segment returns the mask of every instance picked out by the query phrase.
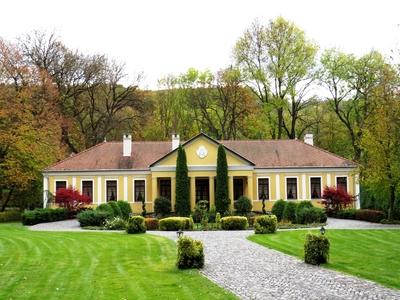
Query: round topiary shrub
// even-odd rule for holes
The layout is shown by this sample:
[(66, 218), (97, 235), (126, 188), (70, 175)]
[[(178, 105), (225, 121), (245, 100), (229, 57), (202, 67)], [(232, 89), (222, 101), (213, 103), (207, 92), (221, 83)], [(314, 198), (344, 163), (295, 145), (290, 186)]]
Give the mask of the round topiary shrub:
[(122, 219), (123, 217), (126, 221), (129, 218), (132, 213), (132, 210), (130, 204), (126, 201), (119, 200), (118, 202), (117, 200), (117, 204), (119, 207), (122, 215)]
[(323, 263), (328, 263), (330, 244), (328, 238), (324, 235), (307, 234), (304, 246), (304, 255), (305, 253), (304, 259), (306, 263), (314, 265), (319, 265)]
[(295, 202), (287, 201), (284, 208), (282, 220), (288, 221), (292, 223), (296, 223), (296, 215), (297, 203)]
[(271, 210), (272, 214), (276, 216), (279, 223), (281, 221), (283, 217), (283, 213), (286, 205), (286, 203), (283, 199), (275, 201), (275, 202)]
[(159, 223), (158, 219), (154, 218), (145, 218), (145, 223), (147, 231), (148, 230), (158, 230), (159, 228)]
[(238, 200), (235, 201), (234, 206), (235, 209), (237, 214), (243, 215), (247, 215), (252, 209), (252, 205), (251, 201), (248, 197), (244, 196), (240, 196)]
[(169, 215), (171, 212), (171, 201), (166, 198), (161, 196), (157, 198), (156, 198), (154, 202), (154, 210), (157, 216), (158, 215), (159, 215), (163, 217)]
[(195, 240), (189, 237), (180, 237), (177, 243), (178, 248), (177, 255), (177, 266), (179, 269), (198, 268), (202, 268), (204, 264), (204, 256), (203, 245), (201, 241)]
[(277, 229), (277, 217), (274, 215), (263, 215), (255, 218), (254, 223), (255, 234), (275, 233)]
[(170, 217), (159, 220), (159, 229), (163, 231), (176, 231), (180, 229), (183, 230), (192, 230), (193, 228), (193, 221), (191, 218), (183, 217)]
[(220, 225), (221, 223), (221, 228), (224, 230), (244, 230), (248, 228), (248, 221), (246, 217), (240, 216), (227, 216), (229, 217), (225, 217), (221, 218)]
[(127, 227), (126, 230), (128, 234), (143, 233), (147, 232), (146, 231), (145, 220), (142, 216), (133, 216), (128, 219)]

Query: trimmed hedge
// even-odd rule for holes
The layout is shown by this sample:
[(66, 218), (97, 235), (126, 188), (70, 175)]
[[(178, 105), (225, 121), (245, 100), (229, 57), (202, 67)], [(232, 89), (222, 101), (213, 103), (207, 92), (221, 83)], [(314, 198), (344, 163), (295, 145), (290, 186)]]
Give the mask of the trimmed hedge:
[(204, 265), (204, 256), (203, 245), (201, 241), (195, 240), (189, 237), (180, 237), (177, 243), (178, 250), (177, 248), (177, 262), (176, 264), (179, 269), (198, 268), (202, 268)]
[(286, 221), (288, 221), (292, 223), (296, 223), (296, 214), (297, 206), (298, 206), (296, 202), (288, 201), (287, 201), (284, 209), (282, 219)]
[(160, 196), (161, 197), (157, 197), (154, 202), (154, 211), (156, 215), (159, 215), (163, 217), (169, 215), (171, 212), (171, 201), (168, 199), (164, 197)]
[(329, 241), (327, 237), (323, 235), (307, 234), (306, 239), (304, 246), (304, 261), (309, 264), (315, 265), (319, 265), (323, 263), (328, 263), (330, 245)]
[(120, 209), (122, 217), (123, 218), (126, 220), (129, 218), (132, 213), (132, 210), (130, 204), (128, 202), (121, 200), (120, 200), (116, 202)]
[(80, 212), (77, 216), (77, 218), (80, 224), (80, 227), (95, 226), (104, 226), (105, 223), (107, 219), (111, 217), (109, 212), (105, 210), (87, 210)]
[(277, 217), (274, 215), (263, 215), (255, 218), (254, 223), (255, 234), (275, 233), (277, 229)]
[(221, 224), (221, 228), (224, 230), (244, 230), (248, 228), (248, 221), (246, 217), (240, 216), (229, 216), (227, 217), (223, 217), (220, 222)]
[(106, 230), (125, 230), (127, 226), (127, 221), (124, 219), (120, 217), (116, 217), (112, 219), (107, 219), (104, 226)]
[(275, 201), (275, 202), (272, 208), (271, 213), (277, 217), (278, 222), (280, 222), (281, 221), (283, 217), (283, 213), (286, 205), (286, 203), (283, 199)]
[(307, 224), (318, 223), (322, 223), (326, 222), (327, 218), (326, 214), (323, 209), (315, 207), (312, 207), (308, 208), (304, 208), (296, 212), (296, 217), (298, 225), (299, 224)]
[(159, 228), (159, 223), (158, 219), (154, 218), (145, 218), (145, 223), (147, 231), (148, 230), (158, 230)]
[(145, 219), (141, 216), (133, 216), (129, 218), (127, 225), (126, 230), (128, 234), (145, 233), (146, 231)]
[(356, 217), (356, 215), (357, 209), (351, 208), (349, 209), (347, 209), (336, 212), (334, 215), (335, 218), (348, 219), (355, 219)]
[(159, 220), (159, 229), (163, 231), (176, 231), (180, 229), (183, 230), (192, 230), (193, 228), (193, 221), (191, 218), (185, 217), (170, 217)]
[(385, 220), (385, 213), (381, 211), (368, 209), (359, 209), (361, 210), (357, 210), (355, 216), (356, 220), (368, 221), (369, 222), (380, 223), (384, 218)]
[(251, 201), (248, 197), (244, 196), (240, 196), (239, 199), (234, 202), (234, 207), (236, 211), (236, 213), (243, 215), (245, 215), (252, 211), (252, 205)]
[(68, 219), (69, 215), (67, 210), (64, 208), (57, 208), (53, 209), (47, 208), (37, 208), (37, 209), (26, 211), (21, 215), (22, 219), (22, 224), (25, 225), (33, 225), (41, 223), (51, 222), (64, 220)]
[(5, 212), (0, 212), (0, 223), (5, 222), (20, 221), (21, 219), (21, 211), (18, 209), (12, 209), (8, 210), (3, 211)]

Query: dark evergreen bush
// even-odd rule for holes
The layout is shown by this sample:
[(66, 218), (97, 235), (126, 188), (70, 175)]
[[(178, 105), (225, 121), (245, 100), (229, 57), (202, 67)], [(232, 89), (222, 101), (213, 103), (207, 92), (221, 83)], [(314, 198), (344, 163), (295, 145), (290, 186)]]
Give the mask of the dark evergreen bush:
[(365, 221), (378, 223), (382, 221), (381, 220), (385, 219), (385, 213), (381, 211), (376, 210), (364, 209), (360, 209), (358, 210), (357, 210), (355, 215), (355, 219)]
[(272, 214), (276, 216), (279, 223), (281, 221), (283, 217), (283, 213), (286, 205), (286, 202), (285, 201), (281, 199), (282, 200), (278, 200), (273, 204), (272, 211), (271, 209)]
[(171, 212), (171, 204), (170, 200), (164, 197), (160, 196), (161, 197), (156, 198), (154, 202), (154, 210), (156, 214), (162, 217), (169, 215)]
[(229, 216), (227, 217), (223, 217), (220, 222), (221, 224), (221, 228), (224, 230), (244, 230), (248, 228), (248, 221), (246, 217), (240, 216)]
[(168, 217), (170, 218), (166, 218), (159, 220), (159, 229), (163, 231), (176, 231), (180, 229), (183, 230), (192, 230), (193, 228), (193, 221), (191, 218), (183, 217)]
[(25, 211), (21, 216), (22, 218), (22, 224), (25, 225), (33, 225), (41, 223), (59, 221), (68, 219), (69, 215), (67, 209), (63, 208), (57, 208), (53, 209), (47, 208), (37, 208), (37, 209)]
[(107, 203), (111, 208), (113, 211), (114, 218), (115, 217), (122, 217), (122, 213), (120, 208), (116, 201), (111, 201)]
[(328, 262), (330, 245), (328, 238), (324, 235), (307, 234), (306, 239), (304, 246), (304, 255), (305, 253), (304, 259), (306, 263), (315, 265), (319, 265)]
[(284, 208), (283, 215), (282, 219), (289, 222), (296, 223), (296, 214), (297, 204), (296, 202), (288, 201), (287, 201)]
[(189, 216), (191, 208), (190, 207), (190, 200), (189, 181), (187, 163), (185, 151), (180, 144), (177, 152), (176, 175), (176, 194), (175, 211), (177, 215), (182, 216)]
[(0, 212), (0, 223), (3, 222), (21, 221), (21, 211), (18, 209), (10, 209), (8, 210), (3, 211), (5, 212)]
[(103, 211), (107, 212), (110, 218), (112, 218), (117, 216), (119, 216), (114, 214), (114, 210), (109, 203), (104, 203), (97, 206), (96, 210)]
[(130, 204), (126, 201), (118, 200), (117, 203), (120, 209), (122, 216), (123, 219), (127, 220), (130, 216), (132, 214), (132, 210)]
[(347, 219), (355, 219), (356, 217), (356, 213), (357, 209), (353, 208), (349, 208), (351, 209), (347, 209), (341, 210), (337, 212), (332, 216), (336, 218)]
[(146, 231), (145, 219), (141, 216), (131, 216), (128, 220), (126, 230), (128, 234), (145, 233)]
[(298, 224), (307, 224), (318, 223), (322, 223), (326, 222), (327, 218), (325, 213), (323, 209), (315, 207), (310, 207), (312, 208), (306, 208), (297, 211), (296, 218)]
[(195, 240), (189, 237), (180, 237), (177, 244), (178, 249), (177, 254), (177, 266), (179, 269), (198, 268), (202, 268), (204, 264), (204, 256), (203, 245), (201, 241)]
[(86, 210), (79, 213), (78, 212), (77, 218), (79, 222), (81, 227), (94, 226), (104, 226), (106, 220), (111, 217), (110, 216), (109, 212), (108, 212), (104, 210)]
[(217, 157), (216, 178), (216, 188), (215, 201), (216, 209), (220, 214), (225, 215), (228, 210), (229, 212), (229, 207), (230, 203), (228, 185), (228, 168), (225, 150), (223, 146), (219, 144)]
[(252, 208), (252, 204), (250, 199), (249, 198), (245, 196), (241, 196), (238, 200), (235, 201), (234, 206), (236, 213), (240, 214), (241, 215), (246, 215), (251, 212)]
[(254, 223), (255, 234), (275, 233), (277, 229), (277, 217), (274, 215), (263, 215), (255, 218)]

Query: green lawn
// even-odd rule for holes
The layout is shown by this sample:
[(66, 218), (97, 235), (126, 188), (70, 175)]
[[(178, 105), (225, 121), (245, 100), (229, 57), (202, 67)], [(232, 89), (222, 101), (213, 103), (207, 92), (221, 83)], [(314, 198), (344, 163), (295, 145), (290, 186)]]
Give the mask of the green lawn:
[(117, 233), (95, 232), (32, 232), (17, 224), (0, 224), (0, 299), (235, 299), (235, 297), (199, 274), (197, 270), (180, 271), (175, 267), (176, 247), (173, 241), (148, 234), (136, 235), (130, 235)]
[[(326, 267), (369, 279), (389, 287), (400, 289), (400, 230), (328, 230), (326, 234), (331, 242), (330, 260)], [(275, 249), (290, 255), (296, 256), (303, 259), (304, 255), (303, 249), (305, 236), (310, 230), (298, 230), (294, 231), (281, 231), (275, 234), (263, 235), (253, 235), (249, 237), (250, 240), (267, 247)], [(315, 233), (319, 231), (311, 231)]]

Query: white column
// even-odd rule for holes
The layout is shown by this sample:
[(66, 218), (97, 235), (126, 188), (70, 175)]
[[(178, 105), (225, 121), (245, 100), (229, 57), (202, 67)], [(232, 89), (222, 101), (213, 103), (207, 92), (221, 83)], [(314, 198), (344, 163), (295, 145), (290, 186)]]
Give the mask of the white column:
[(356, 200), (355, 205), (356, 203), (356, 209), (360, 209), (360, 191), (359, 176), (357, 173), (355, 176), (355, 190)]
[(48, 177), (44, 176), (43, 179), (43, 207), (46, 208), (48, 200)]
[(76, 177), (72, 177), (72, 186), (75, 190), (76, 188)]
[(327, 186), (330, 187), (331, 185), (331, 174), (327, 174)]
[(281, 199), (280, 190), (280, 175), (278, 174), (276, 174), (276, 200), (277, 200)]
[(307, 199), (306, 190), (306, 176), (304, 173), (302, 176), (302, 199), (305, 200)]
[(101, 176), (97, 177), (97, 198), (98, 198), (97, 200), (98, 204), (101, 204), (102, 201), (101, 200), (102, 194), (101, 189), (102, 191), (102, 186), (101, 177), (99, 177)]
[(127, 176), (124, 176), (123, 180), (124, 196), (124, 200), (128, 202), (129, 202), (128, 199), (128, 180)]

